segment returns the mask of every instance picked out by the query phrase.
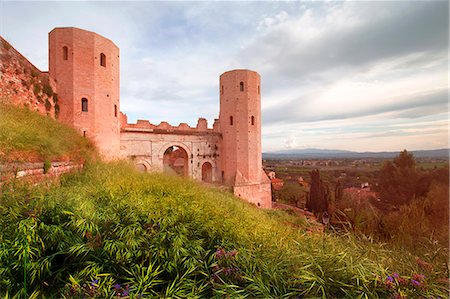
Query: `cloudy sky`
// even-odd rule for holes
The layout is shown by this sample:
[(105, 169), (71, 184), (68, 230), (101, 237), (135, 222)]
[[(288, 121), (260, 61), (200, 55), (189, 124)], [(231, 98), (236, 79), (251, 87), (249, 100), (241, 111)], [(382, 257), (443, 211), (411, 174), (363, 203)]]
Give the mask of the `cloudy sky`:
[(251, 69), (261, 73), (263, 151), (274, 151), (289, 148), (318, 148), (366, 151), (433, 149), (448, 147), (448, 71), (449, 11), (448, 2), (291, 2), (37, 2), (0, 1), (0, 34), (43, 71), (48, 69), (48, 50), (47, 33), (55, 27), (77, 27), (96, 32), (114, 41), (121, 50), (121, 110), (128, 115), (130, 123), (140, 119), (148, 119), (153, 123), (168, 121), (175, 126), (184, 121), (194, 127), (199, 116), (207, 118), (210, 126), (219, 113), (219, 75), (225, 71), (238, 68)]

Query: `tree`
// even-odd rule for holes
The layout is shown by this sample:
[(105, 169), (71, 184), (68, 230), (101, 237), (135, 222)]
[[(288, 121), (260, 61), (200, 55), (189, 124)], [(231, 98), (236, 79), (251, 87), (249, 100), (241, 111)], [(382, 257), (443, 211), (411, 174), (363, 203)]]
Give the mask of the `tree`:
[(428, 188), (424, 188), (423, 184), (419, 184), (420, 174), (415, 167), (415, 161), (413, 155), (404, 150), (392, 161), (386, 161), (381, 169), (379, 183), (380, 193), (380, 197), (383, 202), (399, 205), (405, 204), (409, 202), (418, 195), (424, 195)]
[(322, 213), (328, 210), (328, 198), (329, 194), (328, 190), (324, 185), (321, 179), (320, 180), (320, 175), (319, 170), (316, 169), (311, 172), (311, 183), (309, 195), (306, 206), (308, 210), (313, 212), (316, 214)]

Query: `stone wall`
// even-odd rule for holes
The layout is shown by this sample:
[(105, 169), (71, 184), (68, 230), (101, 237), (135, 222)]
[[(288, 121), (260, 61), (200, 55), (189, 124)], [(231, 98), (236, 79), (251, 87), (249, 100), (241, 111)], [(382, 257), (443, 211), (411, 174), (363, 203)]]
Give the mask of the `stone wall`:
[(0, 164), (0, 185), (6, 182), (16, 179), (23, 181), (27, 181), (32, 183), (36, 183), (44, 180), (51, 179), (59, 178), (62, 174), (67, 173), (74, 171), (80, 170), (83, 168), (83, 164), (76, 163), (70, 162), (54, 162), (50, 163), (47, 168), (43, 161), (39, 163), (14, 163)]
[(49, 77), (47, 72), (42, 72), (37, 68), (15, 49), (4, 39), (0, 36), (0, 100), (19, 106), (27, 107), (44, 115), (55, 117), (59, 110), (57, 94), (55, 92), (55, 82)]
[(121, 134), (121, 156), (132, 160), (138, 167), (144, 171), (163, 171), (164, 152), (171, 146), (179, 147), (185, 150), (188, 158), (187, 170), (186, 174), (193, 179), (202, 181), (202, 168), (204, 163), (210, 163), (212, 167), (212, 182), (222, 182), (221, 171), (218, 161), (220, 157), (220, 150), (219, 146), (221, 135), (210, 129), (201, 132), (189, 129), (183, 130), (169, 129), (171, 126), (167, 124), (169, 126), (165, 129), (150, 128), (131, 126), (122, 129)]

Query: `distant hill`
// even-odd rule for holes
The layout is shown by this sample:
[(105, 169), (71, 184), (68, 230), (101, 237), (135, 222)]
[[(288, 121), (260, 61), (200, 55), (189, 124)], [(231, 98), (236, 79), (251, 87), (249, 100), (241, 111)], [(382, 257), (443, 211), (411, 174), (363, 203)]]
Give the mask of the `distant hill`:
[[(325, 149), (292, 149), (273, 152), (263, 153), (263, 159), (321, 159), (344, 158), (385, 158), (387, 159), (396, 157), (400, 151), (392, 152), (357, 152), (341, 150)], [(435, 150), (425, 150), (411, 151), (415, 157), (422, 158), (449, 158), (449, 149), (437, 149)]]

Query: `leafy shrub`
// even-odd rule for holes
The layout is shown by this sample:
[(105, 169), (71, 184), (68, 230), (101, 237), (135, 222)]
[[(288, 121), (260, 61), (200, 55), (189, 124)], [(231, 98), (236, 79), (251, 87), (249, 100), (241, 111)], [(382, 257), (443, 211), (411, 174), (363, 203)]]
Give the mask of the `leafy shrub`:
[(60, 110), (60, 107), (58, 103), (57, 105), (55, 101), (55, 107), (54, 105), (55, 113), (55, 117), (58, 118)]
[(38, 77), (40, 73), (34, 69), (31, 69), (30, 72), (31, 76), (34, 78)]
[(7, 51), (9, 51), (11, 49), (11, 45), (9, 43), (4, 40), (2, 40), (2, 44), (4, 49)]
[(35, 96), (38, 96), (41, 91), (41, 85), (37, 83), (34, 83), (33, 86), (33, 92)]
[(44, 163), (43, 167), (44, 173), (45, 174), (47, 174), (49, 170), (51, 167), (51, 162), (49, 160), (45, 160)]
[(43, 86), (43, 93), (47, 95), (48, 97), (52, 97), (53, 95), (53, 90), (49, 83), (47, 81)]
[(51, 107), (52, 107), (50, 102), (47, 97), (45, 100), (45, 105), (46, 111), (50, 111)]

